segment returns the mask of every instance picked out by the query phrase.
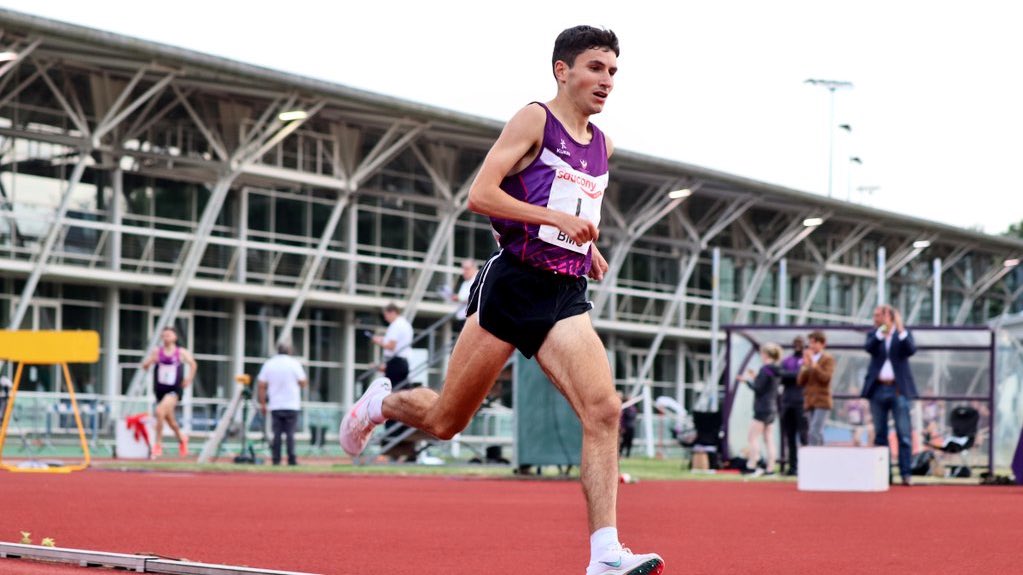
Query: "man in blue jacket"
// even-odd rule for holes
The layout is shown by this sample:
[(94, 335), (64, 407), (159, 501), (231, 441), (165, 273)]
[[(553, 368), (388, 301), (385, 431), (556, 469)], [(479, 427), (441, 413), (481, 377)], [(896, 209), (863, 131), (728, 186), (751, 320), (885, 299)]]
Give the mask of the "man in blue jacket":
[(902, 485), (911, 486), (911, 460), (912, 452), (910, 411), (912, 402), (918, 395), (909, 363), (909, 357), (916, 353), (916, 348), (912, 334), (904, 327), (900, 312), (889, 305), (880, 305), (874, 311), (874, 329), (866, 335), (865, 349), (871, 356), (861, 396), (869, 399), (875, 432), (875, 446), (888, 446), (888, 418), (890, 412), (894, 420), (898, 442), (898, 462)]

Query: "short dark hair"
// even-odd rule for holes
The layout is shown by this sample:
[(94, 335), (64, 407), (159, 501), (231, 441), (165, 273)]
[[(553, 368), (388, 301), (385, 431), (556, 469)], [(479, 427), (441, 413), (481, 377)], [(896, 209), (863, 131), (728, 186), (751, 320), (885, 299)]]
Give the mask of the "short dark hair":
[(825, 345), (827, 340), (824, 332), (819, 330), (815, 330), (808, 335), (808, 339), (816, 341)]
[(562, 31), (558, 36), (555, 42), (552, 59), (552, 70), (557, 61), (564, 61), (570, 67), (574, 65), (576, 57), (583, 52), (592, 48), (609, 50), (614, 52), (616, 56), (620, 55), (618, 39), (613, 31), (585, 25), (580, 25)]
[(395, 303), (391, 302), (384, 307), (382, 311), (385, 313), (390, 312), (395, 313), (399, 313), (400, 309)]
[(168, 325), (164, 327), (161, 331), (169, 331), (174, 332), (176, 336), (178, 334), (177, 330), (174, 326)]

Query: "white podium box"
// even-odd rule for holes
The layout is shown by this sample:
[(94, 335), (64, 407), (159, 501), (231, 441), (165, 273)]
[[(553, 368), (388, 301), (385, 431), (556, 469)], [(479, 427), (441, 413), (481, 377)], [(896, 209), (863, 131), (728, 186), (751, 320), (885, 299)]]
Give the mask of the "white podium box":
[[(116, 422), (115, 439), (116, 458), (121, 459), (148, 459), (150, 454), (148, 444), (141, 438), (136, 439), (134, 431), (128, 428), (126, 421), (122, 418)], [(147, 417), (143, 419), (149, 438), (154, 438), (154, 422), (152, 417)]]
[(887, 491), (889, 487), (889, 456), (888, 449), (884, 447), (844, 447), (808, 446), (799, 449), (798, 490), (803, 491), (851, 491), (872, 492)]

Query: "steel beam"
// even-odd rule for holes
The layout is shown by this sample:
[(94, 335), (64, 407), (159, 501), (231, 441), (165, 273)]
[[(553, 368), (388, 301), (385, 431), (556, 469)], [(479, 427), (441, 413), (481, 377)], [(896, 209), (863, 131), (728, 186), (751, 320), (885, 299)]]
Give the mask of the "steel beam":
[[(116, 107), (112, 107), (107, 116), (97, 127), (92, 136), (94, 146), (98, 146), (102, 138), (131, 114), (140, 106), (161, 92), (174, 78), (175, 74), (170, 74), (160, 80), (152, 86), (145, 92), (122, 109)], [(117, 106), (123, 105), (123, 101), (119, 99)], [(121, 96), (128, 94), (127, 90)]]
[(344, 192), (339, 195), (322, 233), (314, 254), (308, 258), (299, 287), (299, 294), (292, 303), (276, 343), (280, 344), (289, 340), (291, 336), (291, 332), (299, 314), (311, 290), (313, 282), (319, 277), (322, 264), (343, 212), (350, 200), (350, 192)]
[[(160, 314), (145, 350), (154, 349), (159, 343), (163, 329), (172, 323), (186, 297), (189, 283), (193, 277), (205, 251), (210, 233), (228, 192), (239, 172), (235, 171), (223, 175), (215, 185), (208, 200), (190, 246), (184, 254), (180, 271), (177, 276), (175, 282), (167, 296)], [(144, 393), (142, 382), (146, 371), (140, 365), (135, 371), (126, 393), (130, 398)]]
[(404, 315), (410, 322), (414, 320), (421, 302), (434, 273), (436, 265), (445, 252), (445, 248), (453, 239), (452, 233), (458, 219), (467, 207), (470, 189), (483, 164), (479, 164), (468, 177), (452, 199), (447, 211), (439, 223), (416, 279), (408, 295)]
[(819, 226), (803, 226), (803, 215), (799, 215), (796, 219), (771, 245), (766, 247), (764, 258), (759, 262), (754, 272), (753, 277), (747, 284), (747, 288), (735, 317), (735, 323), (743, 323), (747, 321), (751, 306), (759, 292), (767, 276), (769, 269), (773, 265), (799, 243), (803, 239), (810, 235)]
[[(274, 144), (293, 132), (307, 119), (322, 107), (322, 103), (316, 106), (306, 119), (292, 121), (280, 128), (280, 122), (270, 123), (263, 134), (253, 134), (248, 145), (242, 146), (230, 159), (230, 170), (222, 173), (212, 190), (190, 245), (182, 260), (181, 268), (167, 297), (146, 349), (151, 349), (157, 346), (164, 326), (170, 325), (183, 303), (188, 291), (189, 282), (193, 279), (206, 247), (211, 232), (228, 193), (235, 180), (246, 168), (257, 160)], [(139, 395), (145, 371), (140, 365), (135, 372), (127, 392), (128, 396)], [(262, 118), (268, 118), (275, 110), (266, 110)], [(289, 107), (293, 102), (293, 98), (288, 103)]]
[(73, 194), (83, 175), (86, 164), (91, 158), (91, 149), (87, 147), (79, 151), (80, 155), (69, 180), (68, 185), (54, 214), (53, 221), (34, 263), (32, 271), (23, 288), (15, 311), (10, 320), (8, 329), (18, 329), (32, 299), (40, 279), (47, 266), (55, 245), (63, 230), (63, 223)]
[[(73, 109), (61, 91), (49, 76), (46, 71), (42, 71), (40, 75), (69, 118), (82, 133), (86, 138), (91, 138), (91, 131), (88, 125), (87, 119), (83, 116), (80, 117), (78, 113)], [(34, 61), (38, 69), (44, 69), (42, 65)]]
[(1014, 268), (1002, 265), (998, 261), (992, 268), (991, 268), (979, 279), (970, 287), (961, 304), (953, 321), (953, 325), (963, 325), (969, 316), (972, 306), (980, 296), (984, 294)]
[(650, 198), (638, 209), (626, 216), (627, 220), (632, 222), (623, 230), (625, 236), (617, 242), (608, 262), (608, 270), (605, 274), (603, 288), (597, 295), (593, 305), (592, 315), (599, 317), (617, 284), (618, 277), (628, 253), (636, 241), (652, 227), (684, 201), (686, 197), (672, 199), (665, 194), (679, 184), (675, 181), (664, 184), (652, 192)]
[[(2, 78), (4, 83), (7, 81), (6, 74), (15, 67), (25, 60), (40, 44), (43, 40), (37, 38), (25, 47), (19, 47), (17, 43), (11, 46), (8, 50), (17, 53), (17, 56), (13, 59), (4, 63), (0, 68), (0, 78)], [(4, 88), (0, 83), (0, 92)]]
[[(177, 102), (181, 105), (205, 138), (221, 161), (226, 161), (230, 158), (226, 147), (218, 136), (205, 123), (188, 100), (187, 95), (180, 90), (177, 86), (172, 86)], [(168, 105), (167, 110), (173, 109), (173, 105)]]

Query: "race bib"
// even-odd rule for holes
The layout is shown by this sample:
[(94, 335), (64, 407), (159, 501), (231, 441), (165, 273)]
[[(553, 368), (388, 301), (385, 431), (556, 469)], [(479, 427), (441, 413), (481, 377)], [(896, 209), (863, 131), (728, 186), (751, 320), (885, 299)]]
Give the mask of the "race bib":
[[(599, 227), (601, 205), (608, 180), (607, 174), (596, 177), (574, 170), (566, 163), (556, 160), (558, 164), (552, 167), (557, 171), (552, 184), (547, 208), (570, 214), (587, 220)], [(591, 242), (580, 244), (571, 239), (566, 233), (554, 226), (540, 225), (538, 237), (548, 243), (582, 254), (589, 252)]]
[(177, 383), (178, 366), (174, 364), (161, 364), (163, 363), (157, 365), (157, 382), (163, 385), (176, 385)]

